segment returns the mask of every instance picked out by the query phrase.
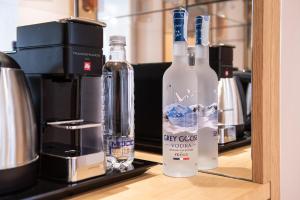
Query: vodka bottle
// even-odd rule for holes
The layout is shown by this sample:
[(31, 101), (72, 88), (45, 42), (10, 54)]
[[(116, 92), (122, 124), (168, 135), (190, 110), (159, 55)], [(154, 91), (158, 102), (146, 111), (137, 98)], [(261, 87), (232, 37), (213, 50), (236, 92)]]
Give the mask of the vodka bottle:
[(109, 61), (104, 65), (102, 77), (104, 106), (103, 104), (104, 124), (104, 140), (108, 169), (116, 168), (114, 169), (124, 170), (131, 168), (131, 164), (134, 158), (134, 74), (133, 67), (126, 61), (125, 50), (126, 41), (124, 36), (110, 36), (110, 52)]
[(173, 60), (172, 64), (163, 75), (163, 156), (163, 173), (168, 176), (177, 177), (186, 177), (195, 175), (198, 171), (197, 162), (198, 155), (197, 112), (197, 77), (195, 71), (188, 66), (187, 51), (187, 14), (186, 10), (180, 9), (173, 12), (174, 22), (174, 27)]
[(217, 97), (218, 80), (217, 76), (214, 70), (210, 68), (209, 63), (209, 26), (210, 16), (197, 16), (195, 20), (195, 35), (196, 39), (195, 52), (195, 68), (197, 72), (198, 80), (198, 104), (199, 108), (198, 119), (198, 138), (199, 143), (198, 150), (199, 148), (198, 157), (198, 166), (199, 170), (202, 170), (216, 168), (218, 164), (218, 145), (217, 124), (218, 120), (217, 101), (218, 95)]

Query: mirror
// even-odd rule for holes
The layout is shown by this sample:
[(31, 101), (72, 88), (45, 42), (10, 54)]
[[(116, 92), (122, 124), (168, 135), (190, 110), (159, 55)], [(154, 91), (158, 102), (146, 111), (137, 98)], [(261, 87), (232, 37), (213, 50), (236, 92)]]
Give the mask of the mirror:
[[(161, 97), (153, 98), (152, 92), (161, 96), (161, 80), (164, 70), (169, 67), (172, 60), (172, 47), (173, 37), (172, 10), (179, 7), (185, 7), (189, 11), (188, 34), (188, 40), (189, 46), (194, 46), (195, 41), (194, 32), (194, 18), (198, 15), (211, 15), (210, 30), (210, 43), (214, 45), (224, 44), (233, 47), (233, 58), (234, 76), (238, 93), (235, 97), (240, 98), (239, 109), (242, 113), (243, 123), (232, 124), (221, 131), (225, 138), (219, 145), (219, 167), (204, 172), (245, 179), (252, 180), (251, 141), (251, 114), (252, 104), (251, 100), (252, 38), (252, 0), (148, 0), (81, 0), (79, 14), (84, 17), (96, 18), (106, 22), (107, 26), (104, 30), (104, 47), (103, 51), (107, 58), (109, 54), (109, 36), (122, 34), (126, 36), (127, 42), (126, 52), (128, 61), (134, 65), (136, 72), (140, 74), (140, 78), (135, 79), (140, 82), (135, 84), (136, 91), (142, 91), (141, 97), (136, 97), (136, 106), (140, 106), (136, 110), (136, 143), (137, 155), (144, 159), (149, 151), (153, 159), (159, 161), (161, 150)], [(68, 17), (72, 14), (72, 1), (57, 1), (55, 6), (49, 6), (53, 1), (48, 1), (44, 4), (29, 5), (30, 2), (21, 1), (21, 4), (13, 3), (3, 10), (4, 16), (9, 16), (8, 9), (20, 13), (20, 16), (13, 16), (8, 20), (4, 19), (3, 24), (7, 27), (1, 34), (0, 50), (10, 50), (12, 40), (16, 40), (15, 26), (37, 23)], [(237, 141), (230, 141), (231, 135), (236, 132), (240, 132)], [(33, 12), (35, 14), (27, 14)]]
[[(219, 167), (204, 172), (250, 180), (252, 179), (251, 145), (251, 80), (252, 58), (252, 48), (251, 44), (252, 38), (251, 28), (252, 22), (252, 0), (234, 0), (230, 1), (218, 0), (160, 0), (152, 1), (130, 0), (99, 0), (97, 18), (107, 23), (104, 33), (104, 53), (107, 57), (109, 53), (109, 47), (108, 43), (110, 35), (119, 34), (125, 35), (127, 39), (127, 60), (137, 68), (137, 72), (143, 76), (139, 71), (143, 69), (156, 68), (160, 66), (164, 68), (168, 67), (166, 63), (172, 62), (172, 54), (173, 32), (172, 12), (175, 8), (182, 7), (186, 8), (189, 14), (188, 29), (188, 42), (189, 46), (194, 46), (195, 38), (194, 18), (198, 15), (211, 15), (210, 30), (210, 45), (227, 45), (232, 48), (227, 49), (233, 52), (233, 65), (234, 69), (233, 76), (236, 92), (232, 95), (237, 95), (239, 100), (238, 105), (233, 109), (238, 109), (242, 118), (229, 124), (230, 126), (219, 128), (219, 135), (224, 134), (220, 136), (219, 145)], [(136, 132), (137, 150), (155, 153), (160, 153), (159, 145), (161, 145), (161, 127), (153, 128), (147, 128), (147, 123), (141, 121), (149, 120), (153, 127), (155, 123), (160, 123), (160, 119), (156, 120), (150, 119), (154, 108), (148, 109), (143, 107), (143, 112), (150, 114), (140, 114), (140, 110), (136, 109)], [(136, 91), (148, 91), (155, 87), (155, 83), (160, 81), (158, 77), (155, 81), (146, 83), (144, 78), (138, 86), (136, 83)], [(145, 63), (160, 63), (158, 64), (152, 64), (145, 65)], [(236, 133), (236, 140), (231, 136)], [(147, 103), (147, 98), (142, 101)], [(162, 86), (158, 84), (157, 89)], [(142, 99), (140, 96), (135, 98)]]

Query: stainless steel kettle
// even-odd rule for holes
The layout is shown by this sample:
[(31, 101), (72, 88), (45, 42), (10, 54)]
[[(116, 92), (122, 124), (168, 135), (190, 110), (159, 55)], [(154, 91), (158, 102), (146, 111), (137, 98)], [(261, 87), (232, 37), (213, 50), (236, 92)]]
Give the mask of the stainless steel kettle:
[[(244, 125), (244, 114), (243, 109), (242, 96), (244, 99), (244, 94), (240, 93), (244, 91), (239, 90), (237, 82), (238, 80), (233, 76), (231, 71), (228, 77), (224, 76), (220, 78), (218, 86), (218, 107), (219, 111), (218, 115), (219, 129), (219, 143), (222, 144), (233, 141), (239, 139), (243, 137)], [(227, 72), (231, 69), (229, 68), (225, 69), (225, 71), (228, 70)]]
[(7, 55), (0, 52), (0, 194), (9, 192), (26, 187), (34, 183), (37, 175), (37, 162), (38, 157), (37, 150), (37, 130), (33, 107), (30, 92), (23, 72), (15, 61)]
[(244, 122), (245, 124), (244, 102), (245, 96), (242, 89), (240, 89), (240, 80), (233, 76), (233, 52), (234, 46), (226, 45), (220, 44), (222, 45), (214, 45), (210, 47), (210, 52), (209, 56), (210, 60), (210, 66), (215, 70), (218, 75), (219, 80), (218, 89), (218, 120), (219, 144), (223, 144), (234, 141), (240, 139), (244, 137)]

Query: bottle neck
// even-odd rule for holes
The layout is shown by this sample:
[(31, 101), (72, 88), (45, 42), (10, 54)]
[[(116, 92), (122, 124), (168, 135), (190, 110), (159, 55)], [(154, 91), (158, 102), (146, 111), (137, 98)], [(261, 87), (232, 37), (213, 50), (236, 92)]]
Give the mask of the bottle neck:
[(197, 45), (195, 47), (195, 65), (199, 65), (199, 64), (209, 67), (209, 46)]
[(187, 45), (186, 41), (174, 41), (173, 46), (173, 63), (180, 62), (182, 63), (183, 62), (187, 64), (188, 63), (187, 54)]
[(126, 61), (126, 54), (124, 45), (112, 45), (110, 48), (110, 53), (109, 60), (112, 61), (118, 61), (118, 62), (122, 61)]

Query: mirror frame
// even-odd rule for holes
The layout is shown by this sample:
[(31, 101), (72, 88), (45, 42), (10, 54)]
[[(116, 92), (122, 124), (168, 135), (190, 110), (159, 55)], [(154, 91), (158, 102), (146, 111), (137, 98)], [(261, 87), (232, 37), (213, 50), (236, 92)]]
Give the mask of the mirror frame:
[(253, 95), (252, 124), (252, 172), (253, 182), (264, 184), (269, 182), (271, 186), (271, 199), (279, 199), (279, 183), (280, 149), (280, 117), (279, 113), (280, 93), (280, 87), (279, 83), (280, 79), (280, 0), (253, 0), (253, 76), (252, 80), (253, 84), (252, 91)]

